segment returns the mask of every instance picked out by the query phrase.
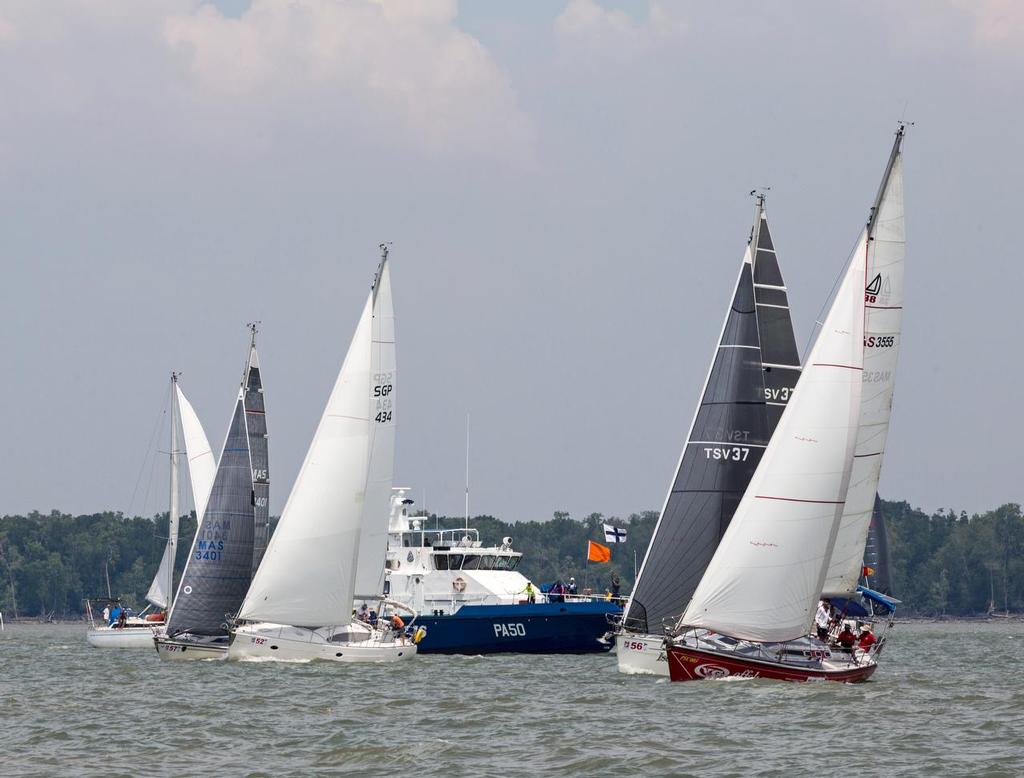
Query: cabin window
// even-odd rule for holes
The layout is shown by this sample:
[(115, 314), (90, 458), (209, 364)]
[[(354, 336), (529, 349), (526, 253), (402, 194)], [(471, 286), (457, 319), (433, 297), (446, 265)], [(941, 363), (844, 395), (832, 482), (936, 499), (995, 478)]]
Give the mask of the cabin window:
[(495, 557), (494, 565), (494, 569), (501, 570), (505, 570), (510, 569), (509, 567), (510, 557), (504, 555)]
[(473, 554), (475, 555), (466, 555), (464, 561), (462, 569), (466, 570), (479, 569), (481, 562), (481, 556)]
[(449, 567), (449, 559), (447, 554), (434, 554), (435, 569), (440, 570), (447, 570)]
[(463, 561), (463, 555), (459, 554), (451, 554), (449, 557), (449, 569), (454, 570), (462, 569)]
[(479, 557), (481, 569), (489, 570), (493, 568), (495, 563), (495, 557), (491, 555), (483, 555)]
[(517, 566), (521, 558), (522, 557), (510, 557), (508, 561), (508, 570), (514, 570)]

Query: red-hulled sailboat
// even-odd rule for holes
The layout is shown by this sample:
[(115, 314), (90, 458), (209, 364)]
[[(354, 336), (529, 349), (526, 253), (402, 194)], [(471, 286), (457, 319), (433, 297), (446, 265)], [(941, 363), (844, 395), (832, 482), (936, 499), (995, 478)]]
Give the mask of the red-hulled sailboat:
[(858, 683), (872, 676), (883, 641), (861, 647), (839, 648), (809, 635), (822, 592), (856, 596), (856, 579), (837, 585), (854, 547), (863, 551), (888, 426), (902, 306), (904, 243), (901, 150), (903, 130), (900, 126), (876, 200), (790, 401), (718, 548), (666, 648), (672, 681), (733, 677), (757, 677), (794, 681), (827, 680)]

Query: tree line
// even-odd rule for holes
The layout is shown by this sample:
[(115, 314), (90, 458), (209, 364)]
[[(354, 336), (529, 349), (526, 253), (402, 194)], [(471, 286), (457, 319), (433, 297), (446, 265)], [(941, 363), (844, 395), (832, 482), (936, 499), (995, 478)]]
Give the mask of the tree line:
[[(0, 610), (5, 617), (72, 618), (83, 614), (85, 599), (110, 594), (140, 609), (166, 544), (167, 514), (146, 518), (107, 513), (74, 516), (54, 511), (49, 514), (7, 515), (0, 517)], [(888, 527), (891, 558), (892, 594), (903, 601), (900, 613), (919, 615), (968, 615), (1024, 612), (1024, 519), (1019, 505), (1011, 503), (978, 515), (941, 510), (929, 515), (903, 501), (882, 501), (882, 511)], [(487, 546), (512, 536), (514, 548), (524, 554), (519, 570), (537, 584), (575, 578), (578, 585), (603, 594), (617, 575), (624, 594), (632, 588), (635, 566), (640, 564), (657, 520), (658, 512), (646, 511), (623, 519), (595, 513), (578, 520), (561, 511), (548, 520), (509, 523), (491, 516), (478, 516), (470, 520)], [(587, 540), (604, 543), (604, 522), (626, 529), (626, 542), (613, 544), (610, 564), (586, 561)], [(181, 573), (196, 526), (194, 514), (182, 517), (176, 569)], [(428, 527), (453, 528), (462, 526), (464, 519), (431, 515), (424, 520)]]

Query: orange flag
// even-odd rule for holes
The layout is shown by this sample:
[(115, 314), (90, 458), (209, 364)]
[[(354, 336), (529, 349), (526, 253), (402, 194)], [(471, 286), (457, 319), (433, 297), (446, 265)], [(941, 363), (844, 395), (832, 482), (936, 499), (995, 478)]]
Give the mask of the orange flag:
[(588, 561), (592, 561), (602, 563), (610, 562), (611, 556), (611, 552), (610, 548), (594, 541), (588, 539)]

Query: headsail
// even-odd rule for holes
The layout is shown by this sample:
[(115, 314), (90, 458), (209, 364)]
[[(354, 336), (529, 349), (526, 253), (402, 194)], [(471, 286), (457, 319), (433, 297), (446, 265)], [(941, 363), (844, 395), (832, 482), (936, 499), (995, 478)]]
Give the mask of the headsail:
[(239, 618), (308, 627), (341, 626), (350, 623), (363, 512), (366, 503), (373, 408), (371, 385), (373, 321), (376, 295), (374, 289), (368, 297), (348, 351), (303, 464), (284, 509), (278, 525), (239, 612)]
[(205, 512), (198, 527), (178, 589), (177, 597), (168, 619), (167, 631), (170, 636), (183, 632), (204, 635), (223, 635), (225, 619), (237, 610), (250, 580), (253, 543), (253, 489), (244, 405), (244, 390), (240, 390)]
[(865, 315), (863, 388), (860, 411), (860, 424), (849, 489), (823, 591), (824, 596), (850, 596), (856, 591), (860, 575), (864, 549), (876, 497), (890, 420), (901, 331), (904, 279), (905, 241), (901, 145), (904, 132), (902, 126), (898, 132), (868, 225), (864, 301)]
[(811, 623), (838, 528), (849, 480), (857, 429), (863, 369), (863, 302), (866, 232), (856, 249), (789, 403), (723, 538), (682, 619), (683, 625), (705, 628), (737, 638), (769, 642), (790, 640), (805, 634)]
[(180, 417), (184, 440), (197, 523), (202, 519), (217, 470), (217, 462), (200, 421), (192, 406), (180, 388), (180, 384), (176, 384)]
[(251, 570), (253, 576), (259, 566), (267, 546), (270, 531), (269, 510), (269, 469), (267, 429), (264, 397), (258, 356), (255, 344), (256, 324), (251, 324), (252, 338), (243, 384), (245, 413), (251, 459), (254, 517), (253, 556)]
[(374, 300), (372, 326), (371, 387), (372, 416), (370, 456), (354, 593), (357, 598), (372, 598), (382, 595), (393, 477), (397, 414), (396, 403), (397, 383), (395, 341), (395, 324), (387, 246), (382, 244), (382, 258), (374, 288)]
[(691, 426), (673, 482), (645, 556), (624, 622), (627, 629), (643, 632), (660, 631), (664, 624), (678, 620), (708, 565), (759, 462), (799, 375), (799, 362), (784, 283), (774, 249), (763, 204), (759, 196), (750, 239), (697, 412)]

